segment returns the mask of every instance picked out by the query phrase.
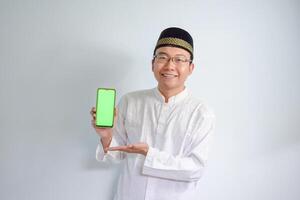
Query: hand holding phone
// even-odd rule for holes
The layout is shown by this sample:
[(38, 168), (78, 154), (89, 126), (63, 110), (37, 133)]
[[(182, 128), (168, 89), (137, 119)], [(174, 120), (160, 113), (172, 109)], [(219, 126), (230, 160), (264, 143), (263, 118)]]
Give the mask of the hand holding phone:
[[(99, 136), (100, 137), (100, 141), (102, 144), (104, 152), (107, 153), (107, 149), (110, 145), (112, 138), (113, 134), (112, 132), (112, 128), (103, 128), (96, 126), (95, 122), (96, 120), (96, 109), (97, 108), (93, 107), (90, 112), (93, 118), (92, 121), (92, 125), (94, 128), (96, 132)], [(115, 115), (114, 113), (115, 119), (116, 122), (116, 108), (115, 111)]]
[(97, 97), (96, 106), (97, 108), (93, 107), (90, 112), (90, 113), (92, 117), (92, 125), (95, 129), (96, 133), (100, 136), (102, 145), (105, 153), (107, 152), (107, 149), (110, 145), (112, 137), (112, 128), (116, 120), (117, 112), (115, 108), (115, 99), (116, 93), (114, 89), (109, 89), (99, 88), (97, 91)]
[[(96, 126), (96, 108), (94, 107), (93, 106), (90, 112), (91, 116), (92, 116), (92, 120), (91, 123), (94, 128), (96, 132), (100, 137), (101, 138), (107, 139), (112, 137), (112, 128), (107, 127), (109, 128), (104, 127), (106, 128)], [(116, 123), (117, 113), (117, 109), (115, 109), (114, 112), (114, 123)]]

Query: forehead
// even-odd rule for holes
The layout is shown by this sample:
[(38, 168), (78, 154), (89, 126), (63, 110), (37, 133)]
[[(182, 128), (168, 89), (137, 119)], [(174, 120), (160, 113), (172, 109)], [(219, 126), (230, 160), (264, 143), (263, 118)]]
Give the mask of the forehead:
[(174, 47), (170, 47), (168, 46), (166, 47), (161, 47), (156, 50), (156, 54), (161, 53), (165, 53), (171, 56), (179, 55), (183, 55), (187, 57), (191, 56), (189, 55), (191, 54), (187, 51), (181, 48)]

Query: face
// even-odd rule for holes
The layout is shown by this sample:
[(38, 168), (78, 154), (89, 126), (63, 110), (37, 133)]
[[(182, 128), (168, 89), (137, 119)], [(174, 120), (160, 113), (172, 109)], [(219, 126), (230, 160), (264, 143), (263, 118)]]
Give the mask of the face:
[[(160, 90), (165, 91), (181, 91), (184, 89), (184, 85), (186, 80), (190, 74), (192, 74), (194, 68), (194, 64), (189, 62), (187, 62), (180, 64), (175, 64), (171, 59), (166, 62), (161, 62), (157, 59), (152, 60), (152, 70), (156, 79), (158, 82), (158, 86)], [(156, 50), (155, 55), (164, 55), (168, 58), (176, 57), (190, 59), (190, 55), (189, 52), (183, 49), (175, 47), (161, 47)]]

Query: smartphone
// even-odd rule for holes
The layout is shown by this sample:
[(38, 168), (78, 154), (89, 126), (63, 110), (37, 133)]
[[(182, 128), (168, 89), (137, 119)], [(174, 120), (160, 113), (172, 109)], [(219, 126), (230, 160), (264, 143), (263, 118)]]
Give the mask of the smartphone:
[(101, 127), (113, 127), (114, 119), (114, 111), (115, 105), (116, 91), (115, 89), (107, 88), (98, 88), (97, 91), (96, 110), (96, 126)]

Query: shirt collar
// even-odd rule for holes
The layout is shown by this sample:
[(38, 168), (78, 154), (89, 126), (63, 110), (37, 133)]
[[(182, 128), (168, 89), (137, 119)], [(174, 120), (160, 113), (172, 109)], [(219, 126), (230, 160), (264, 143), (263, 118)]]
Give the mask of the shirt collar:
[(186, 88), (182, 91), (176, 95), (173, 96), (169, 98), (168, 103), (165, 103), (165, 98), (161, 93), (158, 88), (159, 87), (157, 87), (153, 89), (156, 97), (157, 97), (159, 101), (166, 104), (171, 104), (169, 105), (180, 102), (181, 101), (186, 97), (187, 97), (189, 93), (187, 88)]

